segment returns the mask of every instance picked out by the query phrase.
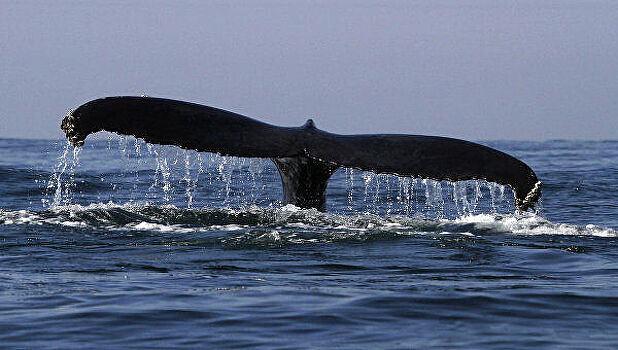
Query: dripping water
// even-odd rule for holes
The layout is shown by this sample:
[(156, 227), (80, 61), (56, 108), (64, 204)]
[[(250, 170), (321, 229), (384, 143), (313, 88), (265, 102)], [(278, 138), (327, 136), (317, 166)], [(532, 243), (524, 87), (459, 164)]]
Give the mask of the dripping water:
[[(121, 137), (115, 142), (108, 140), (107, 148), (111, 153), (116, 152), (117, 156), (108, 157), (109, 161), (116, 159), (119, 173), (111, 172), (110, 176), (96, 174), (98, 180), (112, 187), (112, 193), (104, 192), (112, 200), (123, 202), (126, 198), (119, 198), (119, 192), (130, 193), (126, 199), (129, 203), (164, 204), (182, 205), (191, 208), (203, 206), (243, 207), (274, 204), (280, 200), (281, 183), (277, 170), (268, 159), (228, 157), (215, 154), (183, 150), (170, 146), (148, 144), (139, 139)], [(379, 215), (402, 215), (420, 218), (445, 218), (466, 216), (481, 212), (493, 212), (511, 210), (510, 201), (505, 201), (505, 186), (476, 180), (453, 182), (380, 174), (352, 169), (345, 169), (331, 178), (327, 203), (328, 210), (343, 213), (365, 213)], [(55, 206), (71, 203), (74, 197), (75, 175), (78, 165), (79, 147), (71, 158), (71, 146), (67, 142), (53, 173), (47, 182), (48, 202)], [(328, 205), (339, 201), (340, 205)]]
[[(53, 198), (51, 201), (45, 198), (42, 200), (44, 205), (48, 205), (52, 208), (71, 204), (72, 198), (73, 197), (72, 193), (75, 188), (75, 170), (79, 163), (79, 153), (81, 148), (72, 146), (70, 142), (67, 141), (64, 146), (61, 156), (58, 158), (58, 162), (48, 181), (47, 188), (48, 193), (53, 192)], [(72, 158), (68, 155), (72, 147)]]

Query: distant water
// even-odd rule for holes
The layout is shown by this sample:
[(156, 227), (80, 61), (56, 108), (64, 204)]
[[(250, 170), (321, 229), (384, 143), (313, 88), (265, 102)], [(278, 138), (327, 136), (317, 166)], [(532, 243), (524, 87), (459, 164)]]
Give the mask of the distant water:
[(526, 161), (545, 184), (538, 214), (514, 212), (511, 189), (484, 182), (470, 181), (455, 184), (339, 170), (329, 182), (327, 213), (280, 205), (281, 187), (277, 171), (268, 160), (227, 158), (147, 144), (128, 137), (89, 141), (78, 153), (64, 141), (0, 140), (0, 343), (2, 348), (329, 348), (574, 349), (618, 349), (618, 141), (485, 142), (489, 145)]

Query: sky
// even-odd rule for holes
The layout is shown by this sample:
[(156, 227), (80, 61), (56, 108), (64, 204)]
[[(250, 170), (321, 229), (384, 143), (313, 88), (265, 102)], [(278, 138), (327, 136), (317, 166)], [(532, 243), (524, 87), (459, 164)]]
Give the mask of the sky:
[(281, 126), (299, 126), (312, 117), (319, 129), (345, 134), (368, 133), (396, 133), (437, 135), (476, 140), (618, 139), (618, 1), (498, 1), (365, 1), (361, 0), (319, 1), (91, 1), (54, 1), (0, 0), (0, 137), (21, 138), (61, 138), (60, 120), (69, 110), (97, 97), (121, 95), (146, 95), (190, 101), (225, 109)]

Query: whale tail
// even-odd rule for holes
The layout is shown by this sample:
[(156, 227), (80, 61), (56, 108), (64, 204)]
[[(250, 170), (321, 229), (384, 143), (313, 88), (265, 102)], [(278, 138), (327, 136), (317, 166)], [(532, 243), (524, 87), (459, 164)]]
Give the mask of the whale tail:
[(353, 168), (375, 172), (452, 181), (481, 179), (510, 186), (515, 194), (515, 204), (519, 210), (533, 209), (540, 197), (542, 184), (528, 165), (512, 156), (488, 147), (467, 141), (443, 137), (414, 135), (337, 135), (317, 129), (311, 119), (303, 127), (280, 127), (261, 122), (238, 114), (215, 108), (187, 102), (152, 97), (108, 97), (87, 102), (65, 117), (62, 121), (61, 127), (70, 141), (76, 146), (81, 145), (89, 134), (103, 130), (138, 137), (150, 143), (174, 145), (187, 149), (230, 156), (270, 158), (278, 168), (283, 186), (283, 202), (305, 208), (325, 209), (325, 192), (329, 178), (340, 167)]

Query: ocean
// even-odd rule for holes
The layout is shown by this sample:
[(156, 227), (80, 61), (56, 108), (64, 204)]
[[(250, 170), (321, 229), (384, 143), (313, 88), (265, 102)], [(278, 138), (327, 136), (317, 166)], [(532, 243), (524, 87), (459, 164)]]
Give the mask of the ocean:
[(516, 213), (510, 188), (482, 181), (450, 183), (340, 169), (328, 183), (326, 213), (282, 205), (280, 177), (270, 160), (233, 158), (144, 143), (133, 138), (111, 136), (87, 140), (83, 148), (75, 151), (65, 140), (0, 139), (0, 348), (241, 348), (270, 349), (338, 348), (361, 349), (618, 349), (618, 141), (490, 141), (481, 143), (508, 153), (531, 165), (544, 185), (537, 213)]

